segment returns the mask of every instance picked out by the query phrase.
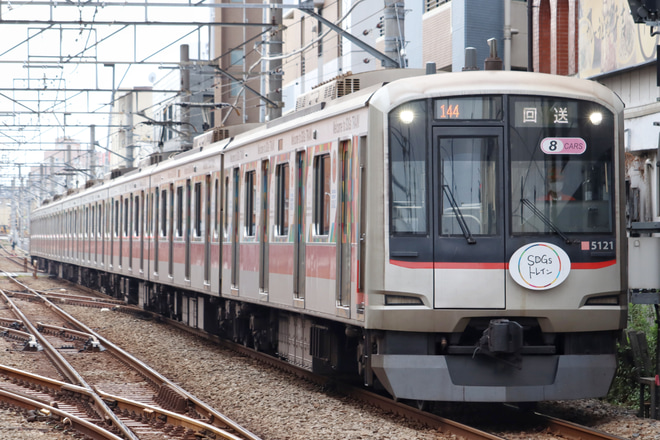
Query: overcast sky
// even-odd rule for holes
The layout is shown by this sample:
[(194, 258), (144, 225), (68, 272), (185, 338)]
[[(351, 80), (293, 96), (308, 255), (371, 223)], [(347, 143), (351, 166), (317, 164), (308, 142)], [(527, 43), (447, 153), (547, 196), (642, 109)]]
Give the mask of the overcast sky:
[[(57, 138), (65, 136), (88, 143), (90, 129), (73, 125), (107, 124), (107, 117), (86, 115), (77, 113), (98, 110), (109, 111), (110, 93), (79, 93), (76, 89), (112, 89), (113, 79), (116, 87), (125, 89), (152, 85), (151, 79), (165, 73), (160, 65), (129, 65), (124, 63), (147, 61), (170, 66), (179, 60), (180, 44), (190, 45), (190, 58), (208, 58), (208, 26), (197, 32), (190, 26), (129, 26), (125, 28), (116, 24), (79, 25), (78, 20), (97, 23), (158, 21), (197, 22), (210, 22), (211, 8), (179, 7), (159, 7), (113, 6), (126, 4), (126, 2), (103, 2), (105, 7), (96, 7), (90, 2), (59, 2), (57, 7), (31, 5), (26, 2), (3, 2), (0, 8), (0, 62), (2, 66), (0, 77), (0, 123), (5, 126), (0, 132), (0, 143), (4, 143), (5, 152), (0, 152), (0, 161), (23, 162), (38, 161), (40, 156), (30, 152), (9, 151), (18, 148), (17, 141), (21, 143), (22, 151), (39, 147), (32, 142), (42, 142), (45, 147)], [(95, 136), (102, 146), (107, 142), (107, 129), (99, 128)], [(67, 25), (55, 24), (49, 28), (48, 20), (59, 22), (70, 21)], [(10, 24), (14, 20), (30, 21), (30, 24)], [(65, 118), (68, 127), (64, 128), (63, 111), (72, 113)], [(179, 1), (159, 1), (159, 3), (186, 3)], [(40, 91), (22, 92), (26, 88)], [(44, 126), (39, 131), (34, 128), (40, 125)], [(114, 67), (102, 64), (116, 63)], [(56, 113), (48, 113), (55, 108)]]

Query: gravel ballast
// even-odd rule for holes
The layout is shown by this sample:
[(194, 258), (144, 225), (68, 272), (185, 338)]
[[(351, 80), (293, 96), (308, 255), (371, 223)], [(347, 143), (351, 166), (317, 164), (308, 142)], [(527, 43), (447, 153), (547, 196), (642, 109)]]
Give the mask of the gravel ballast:
[[(118, 345), (265, 440), (352, 439), (358, 440), (419, 439), (445, 439), (454, 437), (414, 423), (345, 397), (323, 390), (316, 385), (220, 347), (162, 323), (112, 311), (70, 306), (63, 306), (67, 311), (106, 338)], [(632, 440), (660, 440), (660, 422), (636, 417), (634, 411), (613, 406), (595, 399), (570, 402), (541, 403), (541, 410), (549, 410), (561, 417), (565, 417), (615, 435)], [(24, 419), (0, 410), (0, 439), (8, 438), (20, 440), (45, 438), (60, 440), (53, 432), (43, 437), (43, 427), (21, 432), (20, 426), (32, 427)], [(535, 438), (535, 433), (509, 435), (503, 433), (506, 438)]]

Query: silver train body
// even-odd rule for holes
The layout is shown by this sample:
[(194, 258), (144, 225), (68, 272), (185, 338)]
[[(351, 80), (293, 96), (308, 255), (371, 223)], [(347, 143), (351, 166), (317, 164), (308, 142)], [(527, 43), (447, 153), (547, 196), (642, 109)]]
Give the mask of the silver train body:
[(594, 82), (549, 75), (508, 72), (462, 72), (385, 80), (333, 101), (312, 103), (306, 108), (255, 129), (215, 143), (202, 136), (193, 149), (156, 164), (147, 165), (44, 204), (32, 214), (31, 256), (47, 271), (105, 291), (198, 328), (229, 337), (314, 371), (358, 374), (366, 385), (385, 388), (394, 398), (421, 401), (534, 401), (605, 396), (615, 372), (615, 342), (626, 322), (626, 291), (622, 103), (612, 92)]

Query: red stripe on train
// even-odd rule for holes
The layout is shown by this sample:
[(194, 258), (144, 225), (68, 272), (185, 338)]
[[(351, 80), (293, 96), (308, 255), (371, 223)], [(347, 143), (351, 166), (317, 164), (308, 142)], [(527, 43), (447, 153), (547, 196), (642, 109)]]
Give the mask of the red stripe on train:
[[(390, 264), (401, 267), (412, 269), (484, 269), (491, 270), (500, 269), (498, 270), (508, 269), (508, 263), (466, 262), (439, 262), (435, 263), (431, 262), (416, 262), (402, 261), (390, 259)], [(605, 268), (616, 264), (616, 260), (608, 260), (603, 262), (583, 263), (571, 263), (571, 269), (578, 270), (589, 270)]]

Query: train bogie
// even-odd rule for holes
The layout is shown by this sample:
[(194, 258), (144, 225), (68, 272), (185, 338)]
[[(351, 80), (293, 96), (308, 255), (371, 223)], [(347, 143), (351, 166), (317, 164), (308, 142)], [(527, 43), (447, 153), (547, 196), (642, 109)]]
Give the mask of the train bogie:
[(625, 324), (625, 258), (621, 149), (622, 105), (612, 93), (588, 81), (503, 71), (420, 76), (375, 86), (222, 141), (203, 146), (46, 205), (34, 213), (32, 255), (71, 277), (81, 278), (167, 316), (273, 354), (308, 369), (328, 372), (349, 371), (360, 375), (366, 385), (380, 384), (395, 397), (415, 400), (524, 401), (604, 396), (615, 371), (614, 341)]

